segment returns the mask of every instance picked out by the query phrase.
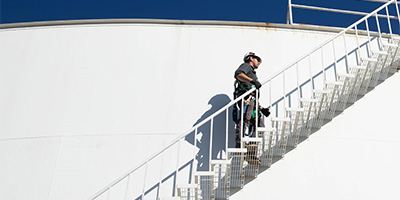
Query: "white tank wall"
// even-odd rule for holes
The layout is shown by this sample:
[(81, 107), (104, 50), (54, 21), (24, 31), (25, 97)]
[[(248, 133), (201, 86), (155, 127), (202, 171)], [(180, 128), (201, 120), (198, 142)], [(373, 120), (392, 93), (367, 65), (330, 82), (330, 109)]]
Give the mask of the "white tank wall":
[[(89, 25), (28, 28), (24, 29), (6, 29), (1, 31), (1, 45), (2, 85), (7, 87), (2, 88), (6, 103), (10, 105), (6, 111), (16, 117), (2, 117), (2, 138), (16, 138), (40, 136), (53, 136), (56, 130), (57, 135), (161, 133), (183, 133), (208, 109), (207, 101), (217, 94), (226, 94), (231, 97), (234, 70), (241, 64), (243, 55), (248, 51), (254, 51), (263, 56), (264, 61), (258, 72), (260, 79), (265, 80), (274, 72), (332, 35), (327, 33), (322, 33), (300, 30), (248, 27), (169, 25)], [(139, 126), (132, 122), (146, 123)]]
[(253, 50), (262, 56), (263, 62), (257, 73), (261, 80), (265, 80), (272, 74), (330, 37), (335, 33), (284, 28), (237, 26), (153, 24), (98, 24), (94, 25), (78, 25), (7, 29), (0, 30), (0, 160), (1, 164), (0, 179), (1, 192), (0, 199), (86, 199), (134, 166), (140, 163), (156, 150), (189, 129), (208, 112), (222, 106), (231, 100), (233, 87), (233, 72), (241, 64), (244, 53)]

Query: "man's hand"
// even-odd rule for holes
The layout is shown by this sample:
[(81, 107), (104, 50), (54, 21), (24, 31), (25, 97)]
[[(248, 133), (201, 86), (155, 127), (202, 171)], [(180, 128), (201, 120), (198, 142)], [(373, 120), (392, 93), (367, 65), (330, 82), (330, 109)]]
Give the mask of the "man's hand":
[(260, 82), (256, 80), (252, 80), (250, 83), (254, 85), (256, 85), (254, 86), (258, 89), (262, 86)]
[(270, 114), (270, 112), (268, 108), (263, 108), (259, 110), (265, 115), (263, 116), (268, 117)]

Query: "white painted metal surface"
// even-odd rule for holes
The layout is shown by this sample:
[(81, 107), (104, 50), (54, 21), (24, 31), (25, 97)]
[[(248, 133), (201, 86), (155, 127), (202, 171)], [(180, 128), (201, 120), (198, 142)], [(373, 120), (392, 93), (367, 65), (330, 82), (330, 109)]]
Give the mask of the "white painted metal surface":
[[(142, 162), (160, 148), (231, 100), (233, 72), (241, 64), (242, 56), (248, 51), (256, 51), (265, 58), (258, 72), (260, 78), (264, 79), (303, 53), (299, 48), (307, 51), (335, 33), (300, 29), (239, 26), (151, 24), (123, 24), (71, 25), (0, 29), (0, 108), (0, 143), (1, 179), (1, 199), (22, 199), (27, 197), (39, 199), (87, 199), (100, 189)], [(157, 173), (154, 177), (168, 176), (170, 172), (168, 167), (161, 174)], [(197, 139), (205, 144), (208, 136), (203, 132), (203, 137)], [(161, 192), (170, 190), (164, 186)], [(132, 196), (142, 193), (133, 191)], [(21, 188), (30, 189), (22, 193)], [(183, 142), (191, 145), (192, 141)]]
[[(61, 140), (60, 144), (58, 145), (58, 154), (52, 157), (55, 161), (54, 167), (50, 166), (53, 169), (53, 175), (47, 175), (50, 187), (45, 188), (49, 200), (52, 198), (58, 199), (64, 197), (67, 192), (58, 189), (57, 184), (53, 183), (57, 177), (62, 178), (57, 181), (62, 184), (66, 182), (62, 180), (70, 178), (67, 173), (59, 173), (59, 159), (66, 157), (60, 156), (60, 152), (64, 150), (69, 151), (69, 148), (64, 149), (63, 141), (71, 137), (81, 138), (88, 137), (98, 139), (99, 136), (112, 136), (124, 135), (125, 136), (147, 135), (162, 136), (167, 129), (172, 135), (176, 135), (175, 131), (179, 130), (179, 127), (174, 127), (178, 121), (180, 124), (188, 119), (174, 121), (174, 117), (178, 118), (184, 115), (189, 117), (188, 111), (181, 108), (190, 105), (204, 98), (205, 93), (202, 91), (195, 94), (194, 86), (198, 87), (208, 86), (213, 89), (207, 92), (216, 94), (217, 89), (221, 87), (215, 86), (215, 82), (205, 82), (204, 77), (213, 80), (213, 77), (219, 80), (225, 80), (218, 77), (219, 72), (225, 71), (215, 68), (215, 66), (210, 66), (210, 61), (217, 61), (217, 64), (221, 58), (228, 57), (232, 50), (228, 52), (227, 46), (221, 49), (226, 49), (227, 51), (223, 53), (214, 50), (211, 54), (211, 58), (207, 57), (207, 64), (198, 60), (203, 65), (195, 64), (199, 68), (187, 67), (191, 60), (188, 59), (198, 58), (199, 55), (205, 55), (197, 52), (206, 49), (208, 40), (216, 42), (212, 37), (204, 37), (201, 41), (204, 41), (201, 45), (205, 45), (198, 49), (190, 46), (199, 41), (191, 39), (185, 40), (185, 36), (189, 36), (189, 38), (197, 34), (198, 38), (208, 34), (206, 32), (201, 32), (207, 28), (212, 29), (214, 34), (220, 34), (220, 31), (232, 32), (237, 34), (235, 27), (201, 27), (201, 29), (195, 26), (174, 26), (169, 24), (166, 29), (174, 32), (171, 35), (176, 37), (177, 40), (173, 40), (171, 44), (180, 47), (182, 45), (186, 47), (178, 48), (179, 53), (171, 55), (169, 54), (165, 58), (164, 51), (157, 49), (156, 51), (154, 46), (146, 46), (149, 43), (143, 43), (143, 45), (138, 45), (149, 51), (146, 53), (137, 49), (138, 47), (131, 47), (132, 44), (139, 42), (136, 37), (132, 40), (131, 35), (125, 37), (130, 45), (128, 45), (118, 40), (116, 42), (119, 42), (116, 47), (125, 47), (121, 49), (135, 51), (131, 54), (116, 49), (116, 52), (122, 53), (122, 58), (118, 53), (110, 52), (109, 49), (115, 50), (112, 48), (114, 43), (108, 43), (108, 40), (105, 45), (107, 47), (107, 53), (103, 52), (103, 55), (112, 57), (106, 57), (105, 60), (98, 60), (88, 65), (80, 65), (80, 62), (75, 63), (76, 66), (73, 65), (72, 72), (65, 77), (60, 75), (64, 73), (58, 73), (61, 68), (62, 72), (70, 72), (71, 69), (61, 63), (62, 68), (54, 67), (51, 64), (57, 63), (52, 56), (52, 62), (46, 63), (43, 66), (39, 64), (41, 60), (34, 62), (34, 65), (31, 66), (31, 63), (15, 65), (15, 61), (4, 56), (5, 64), (18, 67), (2, 68), (5, 73), (3, 74), (14, 75), (9, 77), (3, 76), (2, 79), (5, 83), (13, 83), (15, 77), (30, 71), (25, 76), (19, 77), (17, 84), (22, 83), (23, 89), (39, 89), (39, 93), (22, 90), (17, 90), (16, 95), (27, 95), (28, 97), (34, 97), (33, 101), (23, 99), (22, 103), (28, 102), (28, 106), (21, 108), (18, 103), (11, 111), (4, 113), (3, 118), (15, 124), (23, 124), (28, 127), (11, 126), (7, 123), (4, 129), (7, 132), (1, 136), (1, 143), (9, 144), (11, 140), (19, 142), (27, 137), (32, 143), (35, 143), (45, 136), (47, 138), (57, 138)], [(221, 145), (214, 145), (215, 142), (220, 142), (218, 138), (219, 131), (212, 125), (217, 124), (217, 119), (221, 113), (225, 112), (224, 117), (228, 121), (228, 109), (222, 109), (221, 112), (212, 115), (212, 111), (208, 114), (210, 121), (201, 122), (201, 119), (207, 118), (207, 111), (195, 124), (194, 134), (187, 133), (184, 141), (183, 139), (176, 140), (164, 149), (162, 154), (157, 154), (148, 159), (145, 163), (134, 170), (136, 172), (131, 174), (130, 172), (111, 184), (99, 194), (113, 198), (135, 198), (139, 196), (143, 199), (144, 197), (152, 199), (160, 197), (160, 194), (167, 194), (161, 190), (171, 190), (179, 194), (181, 191), (173, 186), (181, 183), (193, 183), (192, 176), (197, 167), (197, 170), (200, 165), (209, 166), (211, 170), (214, 166), (211, 161), (218, 157), (219, 159), (226, 159), (224, 148), (215, 151), (214, 147), (225, 147), (226, 150), (229, 145), (228, 136), (225, 137), (226, 141), (222, 141), (224, 144)], [(335, 50), (344, 51), (347, 62), (359, 61), (356, 59), (347, 59), (356, 53), (347, 54), (348, 49), (358, 53), (358, 59), (364, 50), (368, 56), (371, 50), (370, 47), (381, 47), (379, 45), (383, 35), (379, 32), (379, 35), (372, 35), (367, 31), (367, 37), (356, 37), (343, 34), (344, 46), (338, 47), (337, 43), (332, 42), (334, 54), (326, 53), (326, 48), (328, 49), (331, 41), (324, 44), (313, 50), (311, 53), (303, 57), (292, 65), (287, 66), (284, 70), (274, 75), (269, 79), (269, 86), (276, 78), (280, 84), (274, 84), (274, 89), (278, 91), (271, 91), (271, 86), (267, 91), (270, 106), (274, 108), (273, 117), (286, 117), (287, 113), (283, 112), (287, 106), (293, 107), (297, 105), (292, 105), (304, 97), (313, 97), (315, 89), (325, 89), (325, 84), (328, 80), (336, 79), (336, 69), (342, 69), (337, 71), (346, 72), (348, 62), (344, 68), (343, 64), (337, 63)], [(99, 101), (93, 106), (88, 104), (80, 105), (82, 100), (67, 102), (67, 108), (80, 108), (84, 110), (80, 110), (74, 114), (72, 112), (71, 118), (77, 117), (79, 122), (65, 127), (72, 128), (73, 130), (63, 130), (60, 123), (65, 122), (65, 118), (68, 119), (68, 115), (59, 116), (53, 114), (59, 114), (59, 110), (65, 102), (63, 101), (67, 94), (71, 94), (91, 103), (94, 99)], [(291, 120), (287, 118), (283, 122), (282, 128), (279, 128), (276, 140), (279, 143), (279, 147), (275, 146), (275, 150), (279, 152), (278, 155), (283, 156), (286, 153), (287, 138), (291, 131), (289, 124)], [(221, 198), (226, 195), (229, 196), (229, 169), (228, 163), (226, 167), (227, 170), (222, 173), (216, 173), (214, 178), (218, 177), (217, 180), (224, 180), (224, 184), (217, 182), (215, 185), (222, 186), (215, 189), (223, 189), (221, 193), (215, 196), (222, 194)], [(319, 98), (320, 102), (317, 101), (317, 109), (313, 120), (319, 129), (324, 116), (320, 114), (328, 107), (327, 97)], [(375, 68), (370, 68), (374, 64), (370, 64), (383, 59), (372, 60), (365, 59), (366, 71), (360, 80), (363, 82), (357, 86), (357, 90), (363, 86), (370, 86), (369, 77), (374, 77), (374, 74), (367, 76), (366, 73), (374, 73)], [(150, 30), (158, 30), (157, 26), (147, 25), (142, 26), (133, 25), (134, 26), (124, 25), (122, 28), (128, 28), (130, 34), (144, 33), (150, 33)], [(111, 113), (110, 117), (102, 115), (103, 113), (99, 111), (110, 111), (109, 107), (132, 114), (130, 120), (125, 121), (125, 123), (119, 123), (119, 121), (112, 121), (114, 115), (115, 119), (124, 119), (124, 115), (120, 116)], [(301, 81), (299, 81), (300, 76), (309, 77), (300, 79), (303, 81), (310, 78), (310, 83), (307, 84), (311, 85), (311, 81), (314, 85), (317, 82), (321, 88), (314, 86), (309, 86), (311, 94), (300, 93), (299, 89)], [(23, 161), (16, 159), (16, 162), (12, 160), (13, 155), (5, 154), (10, 152), (11, 146), (4, 149), (1, 159), (4, 160), (11, 158), (11, 160), (4, 168), (23, 163)], [(134, 147), (135, 151), (142, 152), (147, 157), (152, 149), (147, 143), (142, 143)], [(196, 143), (211, 144), (209, 148), (200, 147), (197, 156), (202, 156), (208, 155), (208, 163), (200, 157), (196, 158), (196, 148), (193, 148), (193, 145), (197, 147)], [(166, 110), (167, 114), (163, 113), (153, 118), (154, 112), (151, 112), (154, 105), (160, 106), (160, 105), (170, 106), (155, 111)], [(131, 93), (129, 100), (132, 100), (128, 103), (117, 104), (122, 94), (129, 90)], [(310, 74), (308, 74), (308, 70), (303, 70), (299, 73), (299, 62), (303, 60), (309, 60), (310, 66), (308, 67)], [(97, 48), (98, 42), (104, 43), (98, 38), (82, 46), (94, 51), (99, 50), (87, 44), (93, 44)], [(157, 43), (150, 43), (165, 50), (169, 47), (167, 42), (159, 40)], [(184, 83), (193, 83), (192, 85), (183, 85), (188, 88), (185, 93), (179, 92), (182, 88), (175, 87), (181, 81)], [(109, 157), (115, 157), (115, 151), (101, 155), (99, 158), (109, 162)], [(36, 114), (34, 111), (40, 111), (31, 105), (41, 105), (47, 112)], [(71, 86), (84, 86), (90, 93), (76, 93), (80, 88)], [(77, 60), (71, 59), (74, 62), (78, 61), (88, 61), (79, 57), (83, 56), (82, 53), (73, 54)], [(78, 198), (84, 196), (89, 187), (84, 187), (86, 190), (81, 192), (73, 192)], [(144, 70), (149, 64), (154, 64), (155, 71), (148, 72)], [(88, 144), (78, 142), (73, 144), (81, 144), (84, 153), (91, 149), (86, 146)], [(328, 71), (330, 62), (334, 62), (335, 74)], [(289, 91), (294, 87), (298, 89), (296, 97), (291, 96)], [(354, 47), (354, 43), (358, 44), (359, 40), (365, 42), (364, 48)], [(162, 59), (175, 58), (175, 61), (167, 64), (160, 61), (166, 61)], [(105, 27), (89, 26), (89, 29), (96, 29), (109, 30)], [(208, 131), (201, 129), (201, 127), (209, 122), (210, 126)], [(29, 108), (28, 115), (35, 116), (30, 118), (22, 114), (26, 112), (23, 108)], [(125, 157), (133, 154), (131, 152), (125, 152), (118, 156)], [(195, 76), (188, 75), (191, 72), (187, 70), (194, 70), (199, 73)], [(246, 44), (253, 41), (254, 37), (248, 40), (238, 42)], [(155, 139), (154, 145), (164, 142), (162, 139)], [(86, 29), (87, 27), (72, 27), (72, 29), (77, 28), (79, 34), (82, 34), (80, 28)], [(89, 115), (86, 115), (85, 106), (90, 106)], [(75, 158), (74, 155), (83, 153), (72, 148), (75, 152), (71, 154)], [(113, 34), (118, 34), (113, 32), (121, 27), (113, 27), (110, 29)], [(0, 175), (14, 178), (16, 180), (21, 177), (13, 177), (4, 173)], [(164, 93), (165, 96), (171, 96), (172, 93), (175, 98), (161, 98)], [(311, 59), (315, 52), (321, 58)], [(5, 118), (10, 113), (17, 117), (16, 118)], [(59, 94), (56, 86), (64, 86)], [(168, 109), (180, 109), (177, 112), (168, 112)], [(1, 40), (2, 43), (11, 44), (9, 40)], [(130, 58), (138, 58), (135, 65)], [(97, 164), (97, 160), (89, 162), (89, 165)], [(4, 31), (5, 35), (12, 38), (13, 35), (7, 35), (9, 30)], [(225, 134), (229, 133), (228, 128), (230, 127), (226, 124)], [(296, 72), (291, 72), (292, 66), (296, 66)], [(4, 89), (8, 94), (16, 91)], [(94, 170), (98, 173), (108, 173), (106, 171)], [(63, 55), (53, 54), (56, 57), (64, 58)], [(41, 80), (38, 88), (36, 88), (37, 84), (35, 81)], [(190, 101), (192, 97), (200, 97), (194, 101)], [(8, 96), (3, 96), (8, 98), (3, 98), (14, 103)], [(126, 66), (127, 61), (135, 67)], [(311, 67), (314, 61), (318, 63), (315, 67)], [(168, 160), (169, 163), (163, 166), (164, 160)], [(41, 55), (33, 53), (35, 59)], [(215, 98), (213, 102), (211, 98), (210, 103), (215, 106)], [(50, 108), (56, 109), (57, 111), (49, 112)], [(33, 85), (26, 84), (32, 79)], [(116, 64), (112, 65), (111, 61), (117, 60)], [(80, 115), (93, 117), (87, 119)], [(138, 28), (138, 32), (132, 31), (134, 28)], [(392, 37), (392, 33), (383, 37)], [(44, 83), (56, 83), (52, 86)], [(53, 30), (48, 28), (43, 33)], [(97, 180), (104, 179), (104, 177), (97, 177)], [(123, 110), (127, 104), (128, 111)], [(201, 152), (202, 150), (209, 149), (208, 152)], [(250, 29), (258, 33), (258, 29)], [(79, 84), (73, 85), (77, 79)], [(101, 61), (107, 61), (105, 66)], [(170, 167), (170, 170), (160, 166)], [(76, 179), (70, 182), (76, 184)], [(293, 30), (289, 30), (294, 37)], [(253, 31), (246, 31), (246, 35)], [(11, 50), (16, 47), (10, 45)], [(155, 59), (155, 55), (162, 56)], [(317, 75), (313, 76), (317, 68)], [(71, 61), (65, 58), (62, 61)], [(167, 117), (162, 120), (163, 114)], [(82, 175), (80, 172), (73, 175)], [(146, 75), (152, 73), (153, 77)], [(169, 153), (164, 153), (165, 151), (173, 151)], [(44, 39), (39, 41), (49, 42)], [(57, 100), (54, 105), (52, 100)], [(153, 40), (147, 40), (147, 42), (153, 42)], [(282, 80), (278, 80), (282, 74)], [(172, 83), (172, 91), (169, 90)], [(331, 61), (329, 60), (332, 57), (335, 59)], [(69, 162), (63, 163), (68, 166)], [(42, 46), (38, 45), (40, 51)], [(242, 28), (239, 29), (239, 36)], [(19, 51), (12, 51), (11, 54)], [(120, 72), (127, 72), (127, 75)], [(210, 74), (210, 72), (215, 72), (215, 74)], [(50, 82), (47, 78), (52, 78)], [(159, 126), (154, 126), (156, 122)], [(364, 80), (368, 81), (365, 85)], [(183, 43), (180, 43), (183, 37)], [(226, 77), (220, 74), (220, 77)], [(218, 103), (221, 103), (221, 100), (218, 100)], [(46, 107), (50, 104), (52, 107)], [(187, 162), (188, 160), (193, 159), (192, 161)], [(100, 69), (97, 68), (99, 63)], [(198, 139), (203, 137), (204, 140)], [(181, 33), (186, 32), (187, 35)], [(92, 37), (86, 38), (90, 40)], [(390, 54), (394, 56), (396, 53)], [(318, 75), (318, 71), (322, 72)], [(197, 77), (199, 81), (195, 81)], [(129, 83), (125, 85), (121, 83)], [(17, 30), (16, 33), (21, 33)], [(261, 72), (266, 72), (260, 69)], [(59, 79), (54, 79), (54, 76)], [(193, 135), (191, 140), (190, 135)], [(209, 137), (209, 142), (206, 137)], [(143, 184), (140, 184), (142, 179)], [(82, 189), (83, 183), (80, 186)], [(155, 39), (152, 37), (148, 39)], [(82, 49), (75, 49), (81, 51)], [(45, 100), (42, 102), (38, 100)], [(281, 148), (282, 144), (285, 146)], [(194, 160), (193, 153), (195, 154)], [(67, 29), (71, 27), (65, 27)], [(121, 60), (115, 58), (121, 58)], [(283, 101), (281, 99), (283, 95)], [(33, 120), (33, 122), (27, 120)]]

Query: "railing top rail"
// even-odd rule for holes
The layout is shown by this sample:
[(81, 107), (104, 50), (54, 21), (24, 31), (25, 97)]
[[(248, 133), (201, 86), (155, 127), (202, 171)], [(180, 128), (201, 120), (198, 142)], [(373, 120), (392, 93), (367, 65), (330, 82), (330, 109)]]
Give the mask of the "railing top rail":
[[(327, 8), (316, 6), (312, 6), (296, 4), (291, 4), (291, 7), (295, 8), (299, 8), (313, 10), (323, 11), (332, 12), (348, 14), (359, 15), (365, 16), (369, 14), (370, 13), (365, 12), (355, 11), (341, 9)], [(378, 17), (386, 17), (385, 15), (379, 14), (378, 13)], [(388, 16), (392, 19), (397, 19), (397, 17), (393, 16)]]
[[(287, 20), (287, 24), (295, 24), (293, 21), (293, 13), (292, 8), (296, 8), (312, 10), (323, 11), (329, 12), (346, 14), (357, 15), (362, 15), (364, 16), (368, 14), (367, 12), (363, 12), (350, 10), (341, 9), (329, 8), (318, 6), (314, 6), (299, 4), (292, 3), (292, 0), (288, 0), (288, 7)], [(390, 1), (391, 0), (363, 0), (361, 1), (377, 2), (382, 3), (386, 3)], [(394, 16), (389, 16), (389, 18), (394, 19), (398, 18)], [(387, 17), (384, 15), (378, 14), (378, 17)], [(395, 2), (396, 4), (400, 4), (399, 2)]]
[(253, 88), (248, 91), (239, 97), (233, 100), (229, 103), (199, 123), (194, 126), (190, 129), (182, 134), (170, 143), (169, 145), (165, 146), (148, 158), (143, 161), (142, 163), (130, 170), (119, 178), (112, 182), (112, 183), (105, 187), (97, 193), (91, 198), (89, 199), (94, 199), (101, 195), (102, 194), (107, 191), (108, 188), (110, 188), (115, 185), (147, 163), (166, 150), (197, 129), (209, 121), (216, 116), (220, 114), (243, 98), (251, 93), (257, 89)]
[[(94, 199), (99, 196), (131, 174), (150, 161), (167, 149), (172, 146), (185, 137), (215, 117), (231, 107), (241, 99), (253, 92), (256, 89), (254, 87), (239, 97), (233, 100), (229, 103), (196, 125), (189, 130), (185, 132), (178, 137), (174, 140), (168, 145), (164, 147), (145, 160), (140, 164), (131, 170), (130, 170), (122, 176), (101, 190), (97, 193), (90, 199)], [(262, 86), (263, 85), (275, 78), (286, 71), (292, 67), (297, 63), (305, 58), (309, 55), (321, 48), (333, 40), (342, 35), (379, 11), (396, 1), (397, 0), (391, 0), (386, 3), (354, 23), (337, 34), (320, 45), (313, 49), (308, 53), (293, 62), (282, 70), (269, 77), (266, 81), (262, 82)]]
[[(384, 3), (389, 1), (387, 0), (363, 0), (366, 1), (375, 2), (379, 2)], [(395, 2), (398, 4), (399, 4), (399, 2)]]
[(273, 75), (266, 81), (261, 84), (264, 84), (268, 82), (272, 79), (278, 76), (283, 73), (297, 63), (316, 51), (329, 43), (333, 40), (342, 35), (359, 24), (378, 12), (389, 5), (396, 1), (397, 0), (391, 0), (381, 6), (362, 18), (343, 30), (331, 38), (319, 45), (315, 48), (290, 64), (282, 70)]

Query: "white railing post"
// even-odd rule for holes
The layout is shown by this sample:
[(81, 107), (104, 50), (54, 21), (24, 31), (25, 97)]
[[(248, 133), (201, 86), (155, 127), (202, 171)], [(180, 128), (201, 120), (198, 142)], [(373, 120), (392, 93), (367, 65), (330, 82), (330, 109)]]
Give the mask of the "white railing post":
[(298, 95), (298, 99), (299, 101), (302, 96), (301, 91), (300, 93), (300, 88), (299, 73), (299, 63), (297, 63), (296, 66), (296, 72), (297, 86)]
[(322, 90), (323, 89), (325, 88), (326, 80), (326, 75), (324, 63), (324, 59), (323, 55), (324, 57), (323, 51), (323, 47), (322, 45), (320, 49), (321, 51), (321, 64), (323, 75), (323, 86)]
[(258, 120), (259, 122), (258, 118), (259, 104), (258, 98), (259, 96), (259, 89), (257, 89), (256, 92), (255, 107), (256, 107), (255, 110), (256, 111), (255, 114), (255, 128), (254, 132), (257, 139), (258, 137), (258, 133), (257, 135), (258, 131), (257, 133), (258, 129)]
[[(179, 158), (180, 150), (181, 139), (180, 138), (178, 142), (177, 159), (176, 165), (175, 176), (175, 196), (177, 196), (178, 192), (178, 181), (179, 165), (179, 160), (180, 162)], [(147, 170), (147, 165), (146, 167), (146, 172)]]
[(399, 24), (400, 27), (400, 14), (398, 6), (397, 0), (393, 1), (395, 2), (395, 4), (397, 15), (398, 20)]
[[(332, 40), (333, 51), (334, 61), (334, 66), (335, 70), (334, 70), (336, 73), (337, 68), (336, 70), (337, 66), (337, 62), (336, 53), (335, 42), (334, 41), (336, 40)], [(335, 81), (337, 81), (337, 74), (335, 73), (334, 78), (335, 76)]]
[(378, 42), (379, 48), (379, 50), (382, 50), (382, 45), (383, 47), (382, 42), (382, 37), (381, 33), (379, 20), (376, 12), (375, 15), (378, 31), (379, 38)]
[(271, 113), (272, 111), (272, 82), (270, 79), (269, 84), (269, 107)]
[(146, 181), (147, 175), (148, 165), (148, 161), (146, 161), (145, 168), (145, 172), (144, 176), (143, 183), (142, 191), (141, 200), (144, 200), (145, 191)]
[[(361, 63), (361, 53), (359, 39), (357, 27), (357, 24), (355, 27), (356, 36), (357, 50), (358, 57), (357, 55), (357, 64), (360, 65)], [(345, 33), (343, 34), (344, 38), (344, 42), (346, 45), (345, 37)], [(345, 49), (346, 51), (346, 56), (347, 54), (347, 48)]]
[(163, 168), (164, 160), (164, 153), (163, 153), (160, 155), (161, 157), (160, 171), (158, 190), (158, 195), (162, 194), (161, 193), (162, 177), (162, 171), (164, 167)]
[(191, 173), (192, 177), (192, 181), (193, 183), (195, 178), (194, 173), (194, 169), (197, 169), (197, 164), (196, 159), (197, 153), (196, 149), (197, 151), (197, 136), (198, 130), (197, 127), (194, 131), (194, 146), (193, 155), (194, 153), (193, 157), (193, 161), (192, 174)]
[(228, 143), (229, 137), (228, 139), (229, 129), (228, 131), (229, 127), (229, 108), (230, 107), (226, 108), (226, 121), (225, 125), (226, 123), (225, 129), (226, 127), (226, 131), (225, 135), (226, 133), (225, 142), (226, 140), (225, 145), (225, 155), (227, 160), (228, 158)]
[(292, 25), (293, 23), (293, 18), (292, 9), (292, 5), (291, 0), (288, 0), (288, 4), (287, 19), (287, 24), (288, 24)]
[(368, 22), (368, 18), (365, 19), (365, 20), (367, 32), (368, 39), (367, 46), (368, 48), (367, 49), (368, 57), (371, 57), (372, 53), (371, 52), (371, 47), (370, 40), (371, 42), (370, 35), (369, 26)]
[(314, 98), (313, 92), (314, 86), (312, 72), (311, 56), (311, 54), (308, 55), (309, 60), (308, 58), (309, 62), (309, 70), (310, 80), (310, 84), (311, 98)]
[[(350, 69), (349, 71), (348, 57), (348, 53), (346, 39), (346, 32), (343, 33), (343, 38), (345, 51), (346, 65), (345, 64), (346, 68), (346, 73), (349, 73)], [(360, 56), (360, 51), (358, 43), (358, 37), (356, 37), (357, 43), (357, 48), (359, 56), (358, 57)], [(359, 59), (357, 59), (357, 64), (359, 63)], [(357, 29), (355, 29), (356, 31), (357, 33)]]
[(243, 144), (242, 144), (244, 132), (243, 133), (244, 129), (244, 118), (243, 120), (244, 116), (244, 97), (242, 97), (241, 100), (240, 116), (241, 123), (239, 124), (241, 124), (239, 128), (240, 128), (240, 147), (243, 148)]
[(285, 71), (283, 71), (283, 98), (284, 96), (283, 101), (283, 106), (284, 116), (287, 117), (286, 113), (285, 109), (286, 111), (286, 97), (285, 90), (286, 92), (285, 87)]
[(390, 19), (388, 9), (388, 7), (389, 6), (385, 7), (387, 19), (389, 31), (390, 33), (390, 39), (393, 40), (393, 36), (392, 31)]
[(210, 145), (209, 150), (209, 170), (211, 170), (211, 165), (212, 155), (213, 139), (213, 126), (214, 118), (211, 118), (210, 127), (210, 142), (209, 147)]
[(131, 174), (129, 174), (127, 178), (127, 183), (125, 193), (125, 200), (127, 200), (128, 192), (129, 188), (130, 178)]

